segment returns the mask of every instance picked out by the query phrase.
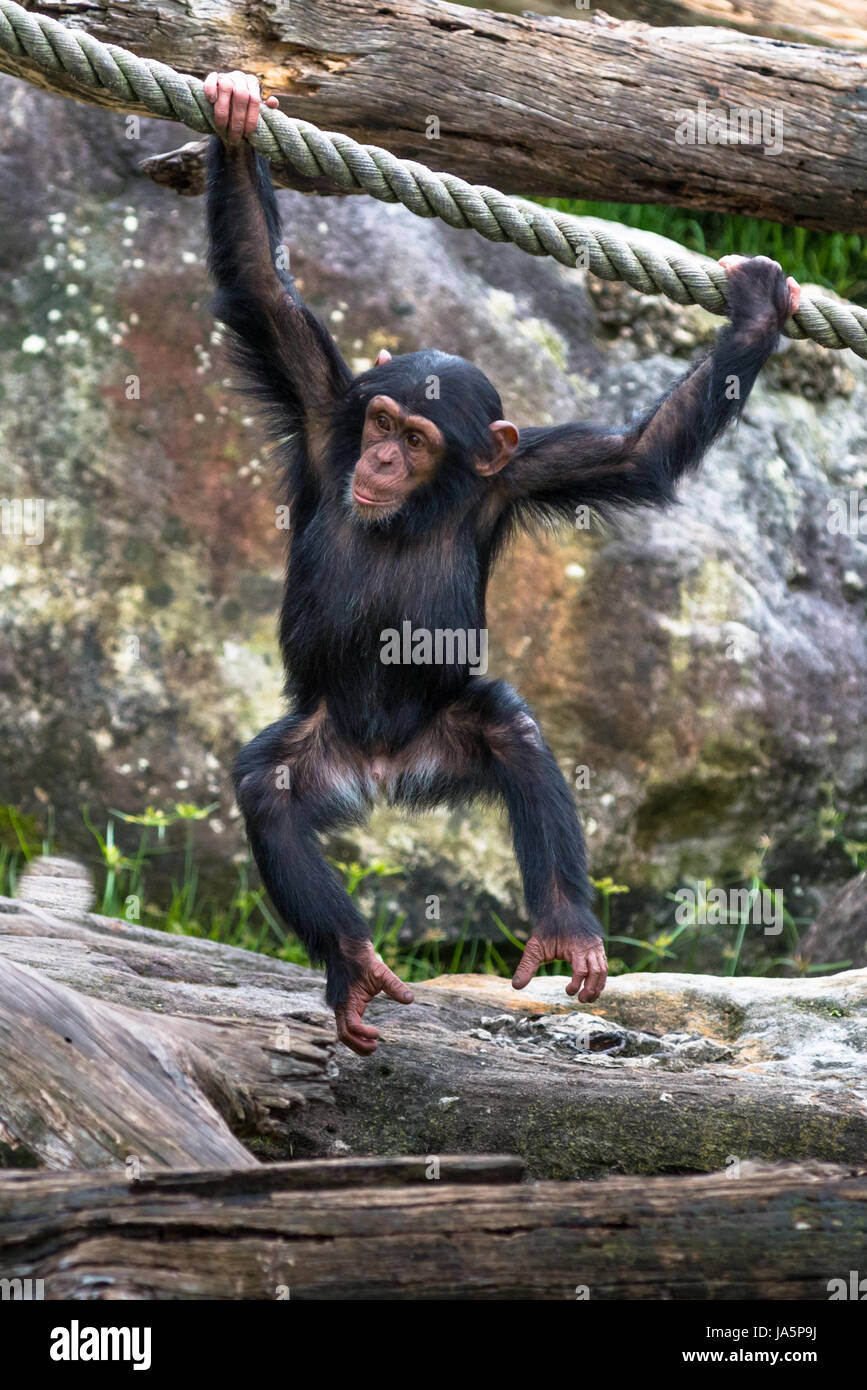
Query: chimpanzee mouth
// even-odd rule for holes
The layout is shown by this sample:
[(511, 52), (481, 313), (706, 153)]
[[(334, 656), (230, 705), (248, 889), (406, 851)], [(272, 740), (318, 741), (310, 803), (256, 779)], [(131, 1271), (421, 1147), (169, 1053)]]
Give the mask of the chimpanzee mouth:
[(378, 499), (367, 496), (358, 492), (353, 487), (352, 492), (353, 500), (364, 506), (386, 507), (390, 505), (390, 499)]
[(395, 504), (393, 499), (380, 499), (362, 492), (358, 492), (354, 484), (354, 480), (350, 477), (347, 481), (344, 495), (346, 504), (353, 512), (358, 520), (373, 525), (383, 524), (394, 514)]

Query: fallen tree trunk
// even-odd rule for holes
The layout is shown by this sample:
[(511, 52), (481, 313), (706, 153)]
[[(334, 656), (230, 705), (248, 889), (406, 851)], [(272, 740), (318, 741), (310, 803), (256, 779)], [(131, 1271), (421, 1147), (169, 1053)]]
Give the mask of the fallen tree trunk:
[[(368, 1012), (384, 1038), (376, 1057), (364, 1060), (332, 1046), (333, 1024), (317, 973), (236, 948), (94, 916), (68, 922), (19, 901), (0, 899), (0, 1165), (68, 1167), (118, 1165), (130, 1158), (174, 1167), (239, 1165), (252, 1159), (364, 1154), (518, 1152), (536, 1177), (574, 1178), (618, 1172), (708, 1171), (724, 1167), (730, 1156), (859, 1162), (867, 1150), (865, 1080), (858, 1040), (867, 1008), (867, 970), (814, 981), (730, 980), (670, 975), (615, 978), (593, 1010), (568, 1001), (557, 978), (535, 982), (521, 996), (496, 977), (447, 977), (437, 986), (415, 986), (416, 1003), (404, 1008), (378, 998)], [(575, 1036), (554, 1034), (600, 1014), (615, 1032), (576, 1052)], [(662, 1035), (693, 1034), (698, 1053), (667, 1046)], [(632, 1034), (659, 1056), (621, 1054)]]
[[(425, 1147), (443, 1151), (510, 1149), (525, 1156), (532, 1175), (566, 1179), (622, 1172), (715, 1171), (733, 1157), (861, 1162), (867, 1149), (867, 1091), (859, 1039), (867, 1003), (867, 971), (854, 971), (816, 981), (713, 980), (709, 977), (654, 975), (615, 977), (594, 1006), (571, 1006), (557, 977), (535, 981), (518, 997), (507, 981), (494, 977), (445, 977), (428, 987), (415, 987), (417, 1005), (400, 1011), (374, 1002), (369, 1014), (387, 1043), (376, 1059), (341, 1058), (329, 1134), (352, 1152), (413, 1152)], [(622, 1025), (658, 1036), (677, 1031), (711, 1043), (710, 1051), (690, 1062), (676, 1050), (668, 1060), (618, 1054), (618, 1028)], [(613, 1022), (615, 1037), (589, 1039), (589, 1052), (576, 1047), (577, 1033), (552, 1046), (553, 1026), (576, 1024), (591, 1011)], [(295, 1115), (295, 1153), (326, 1153), (316, 1106)], [(779, 991), (776, 1009), (745, 1006), (741, 999), (753, 989)], [(790, 1036), (799, 1033), (812, 1039), (799, 1056)], [(839, 1019), (843, 1013), (851, 1041), (841, 1048)], [(535, 1024), (525, 1011), (541, 1008)], [(841, 1060), (851, 1047), (851, 1069)], [(504, 1009), (514, 1016), (503, 1024)]]
[[(113, 970), (126, 975), (124, 997), (132, 1001), (148, 993), (141, 976), (165, 983), (190, 979), (184, 960), (152, 949), (120, 964), (110, 946), (82, 928), (28, 906), (29, 924), (53, 944), (49, 974), (0, 958), (0, 1165), (63, 1168), (125, 1164), (133, 1174), (148, 1166), (254, 1166), (257, 1161), (238, 1137), (273, 1136), (284, 1126), (292, 1108), (314, 1101), (329, 1102), (331, 1037), (324, 1029), (292, 1016), (289, 1007), (266, 1020), (227, 1015), (203, 1016), (173, 1014), (151, 995), (145, 1009), (91, 997), (51, 978), (88, 955), (94, 969), (93, 986)], [(198, 980), (219, 977), (203, 960)]]
[(659, 25), (723, 25), (735, 27), (742, 32), (795, 43), (808, 43), (854, 49), (867, 47), (867, 16), (863, 0), (605, 0), (604, 9), (613, 16), (622, 19), (634, 19)]
[(513, 1299), (672, 1299), (827, 1300), (829, 1279), (860, 1267), (867, 1237), (867, 1177), (831, 1167), (745, 1165), (739, 1176), (622, 1178), (592, 1184), (516, 1183), (516, 1165), (494, 1157), (436, 1171), (431, 1159), (404, 1160), (403, 1169), (368, 1171), (343, 1162), (327, 1169), (290, 1164), (239, 1172), (155, 1174), (132, 1184), (118, 1174), (0, 1174), (0, 1269), (16, 1280), (43, 1280), (46, 1299)]
[[(867, 92), (859, 54), (783, 44), (722, 29), (659, 29), (596, 16), (595, 22), (500, 15), (423, 0), (396, 0), (386, 8), (373, 0), (300, 0), (265, 12), (257, 5), (221, 0), (196, 13), (146, 0), (132, 8), (110, 1), (69, 20), (97, 36), (194, 73), (239, 67), (259, 73), (286, 112), (481, 183), (525, 194), (652, 202), (747, 213), (829, 230), (862, 230), (867, 224), (863, 191), (867, 184)], [(702, 103), (764, 115), (781, 147), (729, 135), (727, 144), (678, 142), (679, 111), (694, 113)], [(25, 56), (0, 55), (0, 69), (74, 96), (84, 95), (71, 77), (46, 78)], [(87, 94), (85, 99), (113, 106), (115, 99)], [(189, 161), (183, 184), (191, 187)]]

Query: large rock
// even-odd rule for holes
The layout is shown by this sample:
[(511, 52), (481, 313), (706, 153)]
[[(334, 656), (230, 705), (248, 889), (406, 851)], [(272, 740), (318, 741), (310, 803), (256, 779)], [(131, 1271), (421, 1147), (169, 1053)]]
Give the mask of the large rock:
[[(228, 392), (207, 301), (200, 202), (176, 199), (135, 174), (138, 158), (177, 139), (171, 127), (143, 121), (141, 139), (127, 140), (123, 120), (4, 80), (0, 159), (2, 443), (0, 497), (46, 499), (44, 544), (3, 536), (0, 569), (0, 739), (4, 748), (0, 798), (38, 812), (53, 804), (61, 848), (87, 843), (79, 805), (135, 811), (168, 799), (224, 802), (199, 851), (217, 867), (241, 848), (225, 774), (238, 744), (279, 713), (281, 679), (274, 630), (284, 556), (270, 469), (248, 409)], [(866, 484), (867, 363), (793, 344), (768, 367), (738, 431), (727, 434), (672, 514), (632, 518), (608, 536), (521, 540), (491, 585), (492, 670), (514, 681), (534, 705), (570, 781), (578, 775), (595, 871), (632, 888), (616, 902), (614, 924), (671, 920), (665, 892), (686, 878), (745, 878), (759, 866), (772, 887), (787, 889), (790, 911), (803, 919), (844, 875), (842, 852), (826, 832), (829, 810), (849, 817), (847, 833), (864, 840), (867, 543), (828, 530), (829, 504)], [(429, 342), (474, 358), (499, 384), (510, 415), (521, 423), (591, 415), (618, 422), (666, 388), (714, 334), (710, 317), (610, 286), (366, 199), (326, 200), (285, 193), (281, 198), (298, 281), (353, 363), (364, 367), (380, 345), (407, 351)], [(523, 908), (508, 838), (498, 819), (476, 809), (408, 825), (380, 812), (367, 831), (334, 844), (339, 853), (398, 860), (409, 872), (388, 890), (413, 929), (429, 929), (424, 903), (434, 893), (443, 901), (436, 930), (489, 929), (492, 907), (520, 924)]]
[(867, 873), (861, 873), (829, 898), (808, 932), (802, 944), (803, 953), (808, 960), (820, 963), (838, 964), (847, 961), (854, 966), (867, 966)]

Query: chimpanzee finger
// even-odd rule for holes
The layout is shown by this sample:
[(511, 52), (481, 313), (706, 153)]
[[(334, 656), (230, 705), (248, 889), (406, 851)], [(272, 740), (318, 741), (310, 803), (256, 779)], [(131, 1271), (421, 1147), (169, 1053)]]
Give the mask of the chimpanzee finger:
[(218, 130), (225, 130), (228, 120), (232, 98), (233, 88), (231, 77), (217, 75), (217, 96), (214, 111), (215, 124)]
[(235, 144), (240, 143), (244, 133), (249, 97), (246, 81), (246, 75), (238, 70), (231, 75), (233, 90), (229, 127), (230, 143)]
[(378, 1030), (373, 1026), (363, 1022), (363, 1013), (372, 996), (363, 995), (359, 1004), (350, 992), (349, 1000), (346, 1004), (335, 1010), (335, 1017), (344, 1027), (364, 1038), (375, 1039), (379, 1037)]
[(575, 948), (569, 959), (572, 969), (572, 979), (566, 987), (566, 993), (571, 997), (577, 994), (580, 1002), (592, 1002), (601, 992), (608, 974), (603, 955), (598, 950), (583, 948)]
[(218, 90), (218, 74), (215, 72), (210, 72), (204, 80), (203, 86), (206, 97), (212, 103), (216, 101)]
[(540, 943), (532, 936), (528, 941), (512, 979), (512, 986), (516, 989), (522, 989), (531, 981), (542, 961), (543, 954)]
[(586, 951), (574, 949), (570, 956), (566, 958), (571, 967), (572, 977), (566, 987), (566, 993), (571, 997), (577, 995), (584, 1001), (582, 990), (586, 985), (586, 981), (588, 974), (588, 965)]
[(607, 977), (607, 963), (599, 951), (589, 952), (585, 959), (585, 966), (586, 974), (584, 982), (584, 987), (578, 997), (581, 1002), (594, 1002), (603, 991)]
[(359, 1055), (368, 1055), (375, 1051), (380, 1034), (377, 1029), (362, 1022), (361, 1012), (352, 1008), (342, 1008), (335, 1011), (338, 1039)]
[(247, 74), (246, 81), (249, 94), (249, 103), (247, 107), (244, 133), (247, 137), (255, 131), (259, 116), (260, 104), (260, 92), (258, 80), (253, 74)]
[(375, 980), (380, 990), (396, 1002), (407, 1004), (412, 1003), (414, 998), (411, 989), (403, 982), (385, 965), (381, 964), (375, 974)]
[(357, 1055), (363, 1057), (372, 1055), (377, 1049), (378, 1045), (378, 1041), (367, 1041), (359, 1039), (356, 1035), (346, 1031), (338, 1034), (338, 1040)]
[(577, 964), (572, 964), (572, 978), (565, 988), (566, 994), (571, 997), (579, 993), (582, 987), (585, 976), (585, 971), (583, 963)]
[(789, 316), (794, 315), (798, 310), (800, 305), (801, 289), (798, 283), (793, 277), (789, 276), (787, 279), (787, 285), (789, 292)]

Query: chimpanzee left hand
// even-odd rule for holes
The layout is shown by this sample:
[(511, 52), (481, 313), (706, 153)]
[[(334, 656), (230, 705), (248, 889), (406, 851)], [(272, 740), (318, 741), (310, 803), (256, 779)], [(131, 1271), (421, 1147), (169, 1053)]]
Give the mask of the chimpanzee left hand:
[(719, 263), (726, 271), (729, 281), (729, 312), (734, 323), (744, 324), (754, 320), (762, 321), (771, 310), (776, 316), (776, 328), (781, 330), (787, 319), (796, 313), (800, 304), (800, 287), (793, 277), (785, 277), (779, 263), (768, 257), (731, 254), (720, 258)]
[(207, 98), (214, 106), (214, 116), (216, 129), (223, 134), (230, 145), (239, 145), (243, 137), (252, 135), (256, 128), (262, 102), (271, 109), (279, 105), (277, 97), (262, 98), (258, 80), (254, 75), (236, 71), (225, 74), (210, 72), (204, 80), (204, 91)]

